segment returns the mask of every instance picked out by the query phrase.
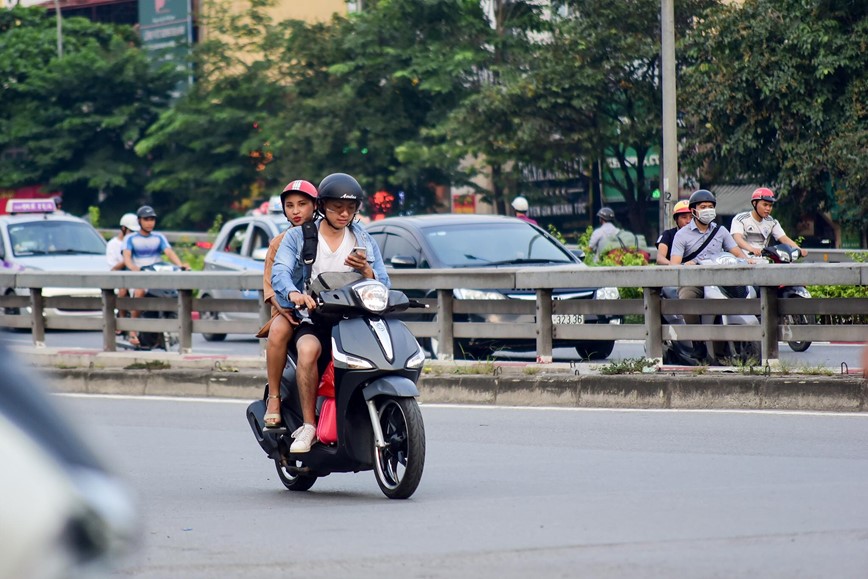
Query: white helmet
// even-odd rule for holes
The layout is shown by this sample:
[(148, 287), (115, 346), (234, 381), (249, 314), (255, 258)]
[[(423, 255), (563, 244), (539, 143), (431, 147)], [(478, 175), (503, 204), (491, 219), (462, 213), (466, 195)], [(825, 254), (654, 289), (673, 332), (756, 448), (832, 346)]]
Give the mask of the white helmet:
[(517, 196), (512, 202), (512, 206), (514, 210), (521, 212), (527, 212), (529, 207), (527, 199), (523, 196)]
[(136, 215), (132, 213), (126, 213), (121, 217), (120, 222), (120, 226), (124, 227), (129, 230), (136, 232), (140, 230), (138, 219)]

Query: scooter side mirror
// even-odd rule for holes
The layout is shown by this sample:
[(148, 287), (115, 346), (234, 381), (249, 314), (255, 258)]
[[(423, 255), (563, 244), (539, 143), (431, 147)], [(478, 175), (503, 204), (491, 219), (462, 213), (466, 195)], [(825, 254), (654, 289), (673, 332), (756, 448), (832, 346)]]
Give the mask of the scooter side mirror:
[(403, 310), (408, 308), (410, 304), (408, 297), (403, 292), (395, 290), (390, 290), (389, 293), (387, 310)]

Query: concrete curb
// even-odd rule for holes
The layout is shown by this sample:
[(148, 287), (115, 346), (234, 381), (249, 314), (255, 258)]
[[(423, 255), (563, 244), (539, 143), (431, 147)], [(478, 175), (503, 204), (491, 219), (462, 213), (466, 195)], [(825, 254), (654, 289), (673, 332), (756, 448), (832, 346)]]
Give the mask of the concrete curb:
[[(705, 374), (675, 371), (637, 374), (603, 375), (594, 372), (595, 365), (580, 369), (570, 364), (531, 365), (540, 372), (525, 374), (526, 364), (507, 363), (502, 365), (442, 363), (431, 365), (419, 383), (422, 403), (430, 403), (602, 408), (701, 409), (761, 409), (865, 412), (868, 399), (868, 382), (855, 375), (770, 375), (744, 374), (716, 369)], [(59, 392), (123, 395), (180, 396), (255, 399), (261, 396), (266, 382), (264, 360), (260, 358), (231, 358), (224, 356), (192, 356), (147, 352), (50, 351), (45, 348), (21, 351), (22, 359), (42, 370)]]

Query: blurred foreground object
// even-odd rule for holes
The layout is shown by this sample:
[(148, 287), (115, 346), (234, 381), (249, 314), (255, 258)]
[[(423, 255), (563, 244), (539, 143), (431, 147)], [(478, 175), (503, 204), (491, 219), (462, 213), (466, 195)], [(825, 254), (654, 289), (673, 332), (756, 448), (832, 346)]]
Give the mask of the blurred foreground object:
[(31, 369), (25, 373), (4, 347), (0, 349), (0, 365), (4, 370), (0, 379), (0, 495), (0, 579), (41, 579), (108, 576), (114, 564), (137, 536), (138, 526), (132, 499), (119, 479), (108, 471), (96, 454), (75, 429), (67, 416), (46, 391)]

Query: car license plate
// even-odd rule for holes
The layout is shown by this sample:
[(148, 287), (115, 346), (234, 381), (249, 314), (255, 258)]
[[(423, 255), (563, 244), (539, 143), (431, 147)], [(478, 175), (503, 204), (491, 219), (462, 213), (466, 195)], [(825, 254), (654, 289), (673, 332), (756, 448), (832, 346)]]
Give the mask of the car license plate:
[(559, 314), (557, 315), (552, 315), (552, 324), (573, 325), (582, 324), (584, 323), (584, 319), (583, 315), (579, 314), (569, 314), (563, 315)]

